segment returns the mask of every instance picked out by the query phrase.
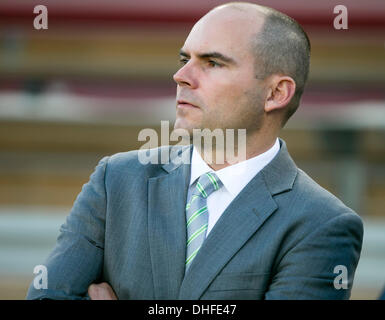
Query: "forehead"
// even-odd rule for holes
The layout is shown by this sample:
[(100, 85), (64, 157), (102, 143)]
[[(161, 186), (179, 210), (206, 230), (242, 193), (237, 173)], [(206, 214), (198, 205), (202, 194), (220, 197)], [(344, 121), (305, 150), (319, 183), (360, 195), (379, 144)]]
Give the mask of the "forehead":
[(232, 10), (223, 10), (218, 12), (210, 12), (195, 24), (187, 38), (183, 47), (183, 51), (188, 51), (190, 54), (215, 51), (225, 54), (240, 58), (250, 54), (250, 48), (252, 36), (258, 32), (262, 26), (263, 22), (263, 17), (255, 14), (252, 15), (244, 12), (240, 12)]

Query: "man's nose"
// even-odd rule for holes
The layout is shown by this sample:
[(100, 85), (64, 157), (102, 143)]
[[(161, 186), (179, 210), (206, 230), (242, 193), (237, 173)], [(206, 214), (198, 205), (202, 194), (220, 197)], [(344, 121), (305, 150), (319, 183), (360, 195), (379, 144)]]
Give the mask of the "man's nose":
[(193, 69), (193, 66), (188, 62), (180, 68), (173, 76), (174, 81), (180, 86), (187, 86), (192, 88), (196, 88), (197, 84), (197, 81), (195, 73)]

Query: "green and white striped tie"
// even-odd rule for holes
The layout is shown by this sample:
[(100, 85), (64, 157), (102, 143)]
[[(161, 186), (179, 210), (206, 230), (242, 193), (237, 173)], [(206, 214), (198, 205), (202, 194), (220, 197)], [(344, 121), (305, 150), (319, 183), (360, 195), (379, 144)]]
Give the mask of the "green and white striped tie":
[(213, 192), (219, 190), (223, 185), (214, 172), (207, 173), (200, 176), (192, 193), (189, 201), (186, 207), (187, 235), (187, 241), (186, 268), (186, 272), (188, 269), (203, 243), (206, 237), (206, 233), (208, 225), (208, 220), (207, 197)]

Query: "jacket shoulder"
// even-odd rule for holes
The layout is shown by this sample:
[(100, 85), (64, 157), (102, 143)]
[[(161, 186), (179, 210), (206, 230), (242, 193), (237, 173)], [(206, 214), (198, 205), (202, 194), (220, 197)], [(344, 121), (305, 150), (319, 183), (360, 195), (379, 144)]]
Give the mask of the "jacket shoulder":
[(163, 171), (162, 167), (170, 162), (171, 154), (176, 151), (178, 153), (183, 150), (183, 146), (175, 145), (177, 146), (162, 146), (150, 149), (145, 149), (133, 150), (125, 152), (120, 152), (103, 158), (106, 162), (106, 172), (132, 172), (136, 174), (145, 173), (150, 174), (148, 175), (156, 174), (160, 171)]
[(138, 167), (142, 168), (150, 166), (158, 165), (162, 165), (161, 158), (161, 154), (169, 151), (170, 146), (155, 147), (157, 148), (138, 150), (133, 150), (125, 152), (121, 152), (108, 156), (108, 167), (115, 169), (131, 167), (133, 168)]
[(298, 168), (298, 173), (292, 190), (297, 193), (305, 212), (317, 210), (317, 213), (323, 216), (328, 220), (340, 215), (347, 215), (362, 220), (359, 216), (353, 209), (349, 207), (340, 199), (332, 193), (320, 185), (315, 181), (306, 173), (302, 170)]

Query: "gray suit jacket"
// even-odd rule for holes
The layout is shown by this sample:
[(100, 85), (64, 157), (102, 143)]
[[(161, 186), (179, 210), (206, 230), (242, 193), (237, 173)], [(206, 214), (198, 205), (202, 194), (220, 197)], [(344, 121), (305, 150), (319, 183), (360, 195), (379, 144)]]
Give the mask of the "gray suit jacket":
[[(258, 173), (228, 207), (209, 234), (189, 269), (185, 275), (186, 232), (184, 211), (190, 174), (190, 164), (141, 164), (138, 160), (138, 151), (126, 152), (103, 158), (78, 196), (70, 213), (60, 230), (56, 246), (45, 263), (48, 270), (48, 289), (35, 289), (31, 283), (27, 299), (81, 299), (86, 297), (88, 287), (91, 283), (105, 281), (113, 287), (119, 299), (349, 299), (355, 271), (361, 251), (363, 228), (360, 217), (329, 192), (321, 187), (295, 165), (288, 152), (284, 141), (280, 140), (281, 147), (279, 153), (262, 171)], [(334, 273), (334, 268), (339, 265), (347, 267), (348, 289), (336, 289), (333, 282), (340, 273)], [(191, 146), (178, 147), (179, 152), (190, 154)], [(170, 147), (161, 147), (156, 152), (169, 151)]]

